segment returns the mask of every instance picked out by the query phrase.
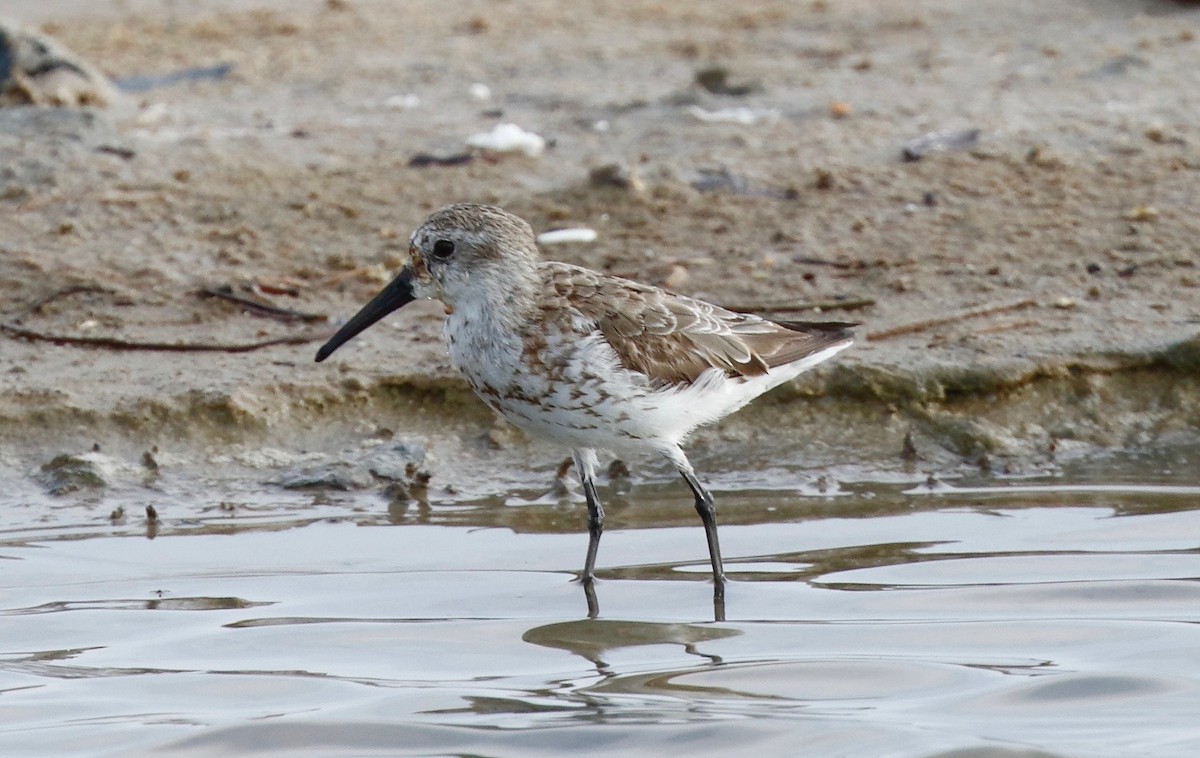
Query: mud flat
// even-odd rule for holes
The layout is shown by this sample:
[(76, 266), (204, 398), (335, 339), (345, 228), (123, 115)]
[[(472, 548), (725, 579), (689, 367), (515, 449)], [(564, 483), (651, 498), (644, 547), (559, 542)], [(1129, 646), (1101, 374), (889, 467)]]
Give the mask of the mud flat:
[[(764, 2), (747, 11), (716, 4), (624, 3), (601, 14), (548, 2), (438, 4), (339, 2), (9, 4), (17, 21), (50, 34), (113, 78), (120, 93), (108, 109), (0, 108), (0, 474), (33, 488), (55, 456), (101, 450), (120, 470), (141, 471), (144, 455), (216, 479), (269, 469), (271, 481), (306, 466), (362, 467), (389, 444), (413, 445), (435, 477), (504, 486), (507, 466), (529, 461), (531, 444), (496, 423), (445, 364), (437, 306), (411, 307), (322, 366), (312, 363), (314, 348), (403, 262), (409, 230), (432, 208), (458, 201), (496, 202), (527, 217), (538, 231), (578, 226), (596, 229), (597, 241), (548, 246), (546, 255), (669, 286), (683, 293), (777, 317), (860, 320), (860, 345), (696, 440), (703, 457), (753, 466), (772, 456), (805, 471), (850, 464), (1021, 472), (1115, 451), (1195, 450), (1200, 438), (1200, 94), (1194, 86), (1200, 15), (1194, 4), (1146, 1), (1055, 7), (1023, 1), (985, 10), (954, 2)], [(548, 141), (537, 156), (468, 149), (468, 139), (510, 122)], [(534, 446), (542, 475), (555, 467), (558, 452)]]

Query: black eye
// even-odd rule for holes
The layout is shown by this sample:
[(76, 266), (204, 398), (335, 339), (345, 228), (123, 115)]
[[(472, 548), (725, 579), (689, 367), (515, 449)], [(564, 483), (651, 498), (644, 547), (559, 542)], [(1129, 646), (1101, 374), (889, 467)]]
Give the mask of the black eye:
[(454, 253), (455, 247), (454, 242), (445, 239), (436, 241), (433, 247), (433, 256), (439, 260), (446, 260)]

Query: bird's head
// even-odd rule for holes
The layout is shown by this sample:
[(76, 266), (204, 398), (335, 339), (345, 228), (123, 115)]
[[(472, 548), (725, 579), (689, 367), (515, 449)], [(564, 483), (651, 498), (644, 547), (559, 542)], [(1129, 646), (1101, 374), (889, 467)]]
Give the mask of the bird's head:
[(495, 206), (460, 204), (446, 207), (434, 213), (412, 233), (409, 246), (410, 261), (389, 284), (342, 327), (317, 353), (316, 360), (320, 362), (358, 334), (384, 317), (416, 299), (431, 298), (441, 300), (450, 312), (466, 299), (474, 297), (504, 297), (522, 288), (537, 269), (538, 253), (532, 228), (522, 219)]

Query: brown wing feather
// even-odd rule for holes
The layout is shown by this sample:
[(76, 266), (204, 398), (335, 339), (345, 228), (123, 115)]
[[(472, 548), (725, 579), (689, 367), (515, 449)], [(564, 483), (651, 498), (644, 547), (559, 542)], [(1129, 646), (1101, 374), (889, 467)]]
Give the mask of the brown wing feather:
[(849, 339), (848, 324), (791, 322), (780, 325), (750, 314), (740, 314), (706, 303), (620, 278), (607, 276), (566, 264), (547, 263), (547, 292), (552, 292), (589, 320), (593, 321), (626, 367), (668, 384), (690, 383), (710, 368), (720, 368), (732, 376), (756, 376)]
[(748, 338), (749, 345), (763, 358), (769, 368), (785, 365), (836, 344), (852, 339), (853, 335), (850, 329), (857, 324), (838, 322), (773, 322), (763, 321), (781, 328), (779, 332), (774, 332), (764, 338), (755, 335)]

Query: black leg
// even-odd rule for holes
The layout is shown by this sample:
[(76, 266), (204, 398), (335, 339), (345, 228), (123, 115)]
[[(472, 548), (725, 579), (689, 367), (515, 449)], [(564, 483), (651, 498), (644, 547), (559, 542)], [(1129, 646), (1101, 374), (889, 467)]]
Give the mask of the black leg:
[(602, 504), (596, 492), (594, 482), (589, 474), (583, 481), (583, 485), (588, 507), (588, 521), (589, 541), (584, 571), (584, 580), (594, 580), (594, 568), (600, 539), (602, 535), (605, 515)]
[(600, 538), (602, 534), (604, 521), (604, 512), (602, 504), (596, 491), (594, 479), (595, 455), (589, 451), (573, 451), (573, 456), (582, 484), (588, 507), (588, 524), (589, 540), (582, 579), (588, 611), (587, 618), (596, 618), (599, 612), (599, 608), (594, 585), (595, 578), (594, 574), (595, 564)]
[(690, 469), (680, 468), (680, 472), (695, 496), (695, 507), (705, 528), (713, 574), (714, 586), (714, 616), (717, 621), (725, 621), (724, 595), (725, 591), (725, 578), (718, 538), (713, 497), (703, 486)]
[(574, 453), (575, 462), (582, 484), (588, 507), (588, 521), (589, 541), (582, 580), (586, 583), (594, 580), (594, 568), (600, 539), (602, 535), (605, 515), (602, 504), (596, 491), (594, 479), (594, 453), (588, 461), (586, 454)]

